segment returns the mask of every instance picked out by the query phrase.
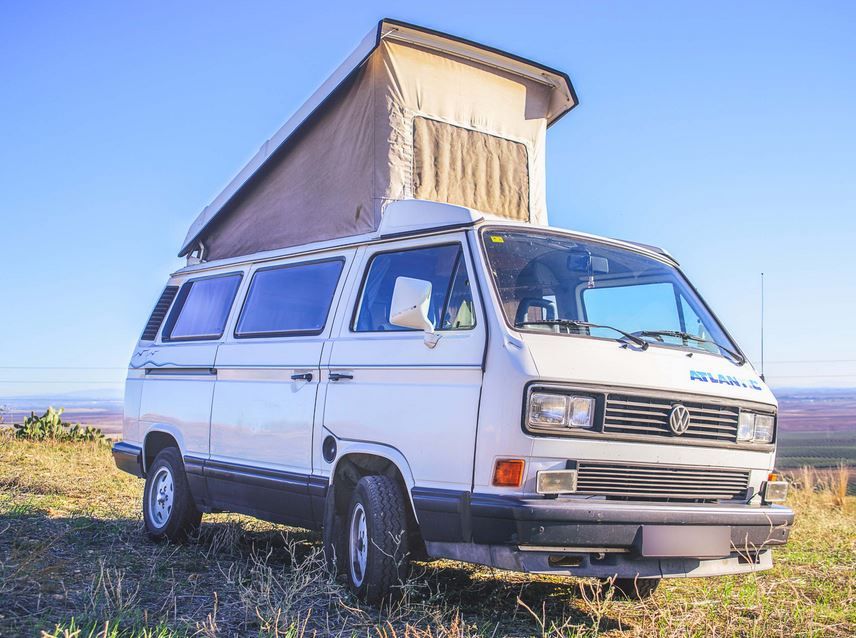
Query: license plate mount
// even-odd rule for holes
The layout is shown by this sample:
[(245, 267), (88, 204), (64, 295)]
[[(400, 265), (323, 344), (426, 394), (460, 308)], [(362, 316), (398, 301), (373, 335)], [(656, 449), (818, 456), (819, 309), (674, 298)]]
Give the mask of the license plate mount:
[(643, 525), (640, 530), (639, 550), (643, 557), (660, 558), (722, 558), (728, 556), (731, 552), (731, 529), (727, 526), (689, 526), (669, 525)]

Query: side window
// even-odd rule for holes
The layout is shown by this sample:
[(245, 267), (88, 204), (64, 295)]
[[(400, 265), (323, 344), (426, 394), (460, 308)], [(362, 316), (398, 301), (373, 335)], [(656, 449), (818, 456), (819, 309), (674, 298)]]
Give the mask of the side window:
[(235, 332), (236, 337), (256, 337), (307, 334), (317, 334), (323, 331), (335, 291), (343, 266), (343, 260), (337, 259), (330, 261), (289, 265), (258, 270), (253, 277)]
[(241, 279), (241, 274), (232, 274), (189, 281), (183, 285), (164, 331), (164, 341), (219, 339), (222, 336), (231, 307)]
[[(408, 277), (430, 281), (432, 285), (432, 291), (429, 309), (429, 318), (438, 329), (457, 329), (468, 328), (474, 325), (472, 298), (460, 244), (451, 244), (376, 254), (370, 261), (361, 296), (358, 313), (353, 329), (357, 332), (402, 331), (411, 329), (393, 325), (388, 321), (394, 287), (398, 277)], [(455, 321), (460, 321), (462, 325), (456, 326)], [(460, 261), (460, 275), (458, 268)]]

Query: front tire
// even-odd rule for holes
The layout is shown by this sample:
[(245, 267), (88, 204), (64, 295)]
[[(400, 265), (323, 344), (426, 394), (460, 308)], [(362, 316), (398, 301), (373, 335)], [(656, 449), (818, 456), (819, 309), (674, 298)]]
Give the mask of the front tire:
[(346, 559), (347, 550), (343, 539), (344, 517), (345, 513), (338, 511), (336, 500), (336, 485), (330, 485), (325, 502), (322, 536), (324, 552), (328, 568), (334, 578), (346, 573), (347, 568)]
[(604, 584), (613, 588), (617, 598), (629, 600), (645, 600), (652, 596), (659, 585), (661, 580), (660, 578), (616, 578), (613, 582), (607, 581)]
[(384, 476), (366, 476), (359, 481), (352, 496), (344, 532), (347, 548), (347, 560), (346, 573), (351, 591), (361, 600), (370, 604), (376, 604), (395, 593), (395, 588), (405, 581), (409, 567), (409, 552), (406, 507), (402, 490), (394, 480)]
[(143, 512), (146, 531), (151, 539), (159, 542), (165, 540), (176, 543), (182, 542), (198, 528), (201, 520), (201, 513), (196, 507), (189, 488), (181, 455), (175, 447), (163, 449), (157, 456), (147, 472), (143, 498)]

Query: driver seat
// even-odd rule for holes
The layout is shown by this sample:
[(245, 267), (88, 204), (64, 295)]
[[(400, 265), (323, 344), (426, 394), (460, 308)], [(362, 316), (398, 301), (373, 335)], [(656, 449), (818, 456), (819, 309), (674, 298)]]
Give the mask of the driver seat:
[(540, 308), (543, 312), (541, 319), (550, 320), (556, 319), (556, 309), (553, 302), (544, 298), (534, 297), (522, 298), (516, 311), (515, 322), (517, 324), (527, 321), (536, 320), (528, 318), (529, 311), (533, 308)]

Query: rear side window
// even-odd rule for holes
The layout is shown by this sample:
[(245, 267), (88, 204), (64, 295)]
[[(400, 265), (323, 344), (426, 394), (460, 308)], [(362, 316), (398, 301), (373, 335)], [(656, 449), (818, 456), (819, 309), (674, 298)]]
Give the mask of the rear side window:
[(164, 330), (164, 341), (217, 339), (221, 337), (241, 279), (241, 274), (237, 273), (194, 280), (184, 284), (179, 293), (177, 301)]
[(343, 260), (338, 260), (290, 265), (259, 270), (254, 275), (235, 333), (236, 337), (254, 337), (317, 334), (323, 331), (343, 266)]
[(393, 325), (388, 321), (394, 287), (397, 277), (408, 277), (430, 281), (432, 289), (429, 311), (429, 318), (437, 329), (465, 329), (473, 327), (472, 298), (460, 244), (453, 244), (378, 254), (374, 256), (369, 264), (354, 328), (357, 332), (404, 331), (413, 329)]

